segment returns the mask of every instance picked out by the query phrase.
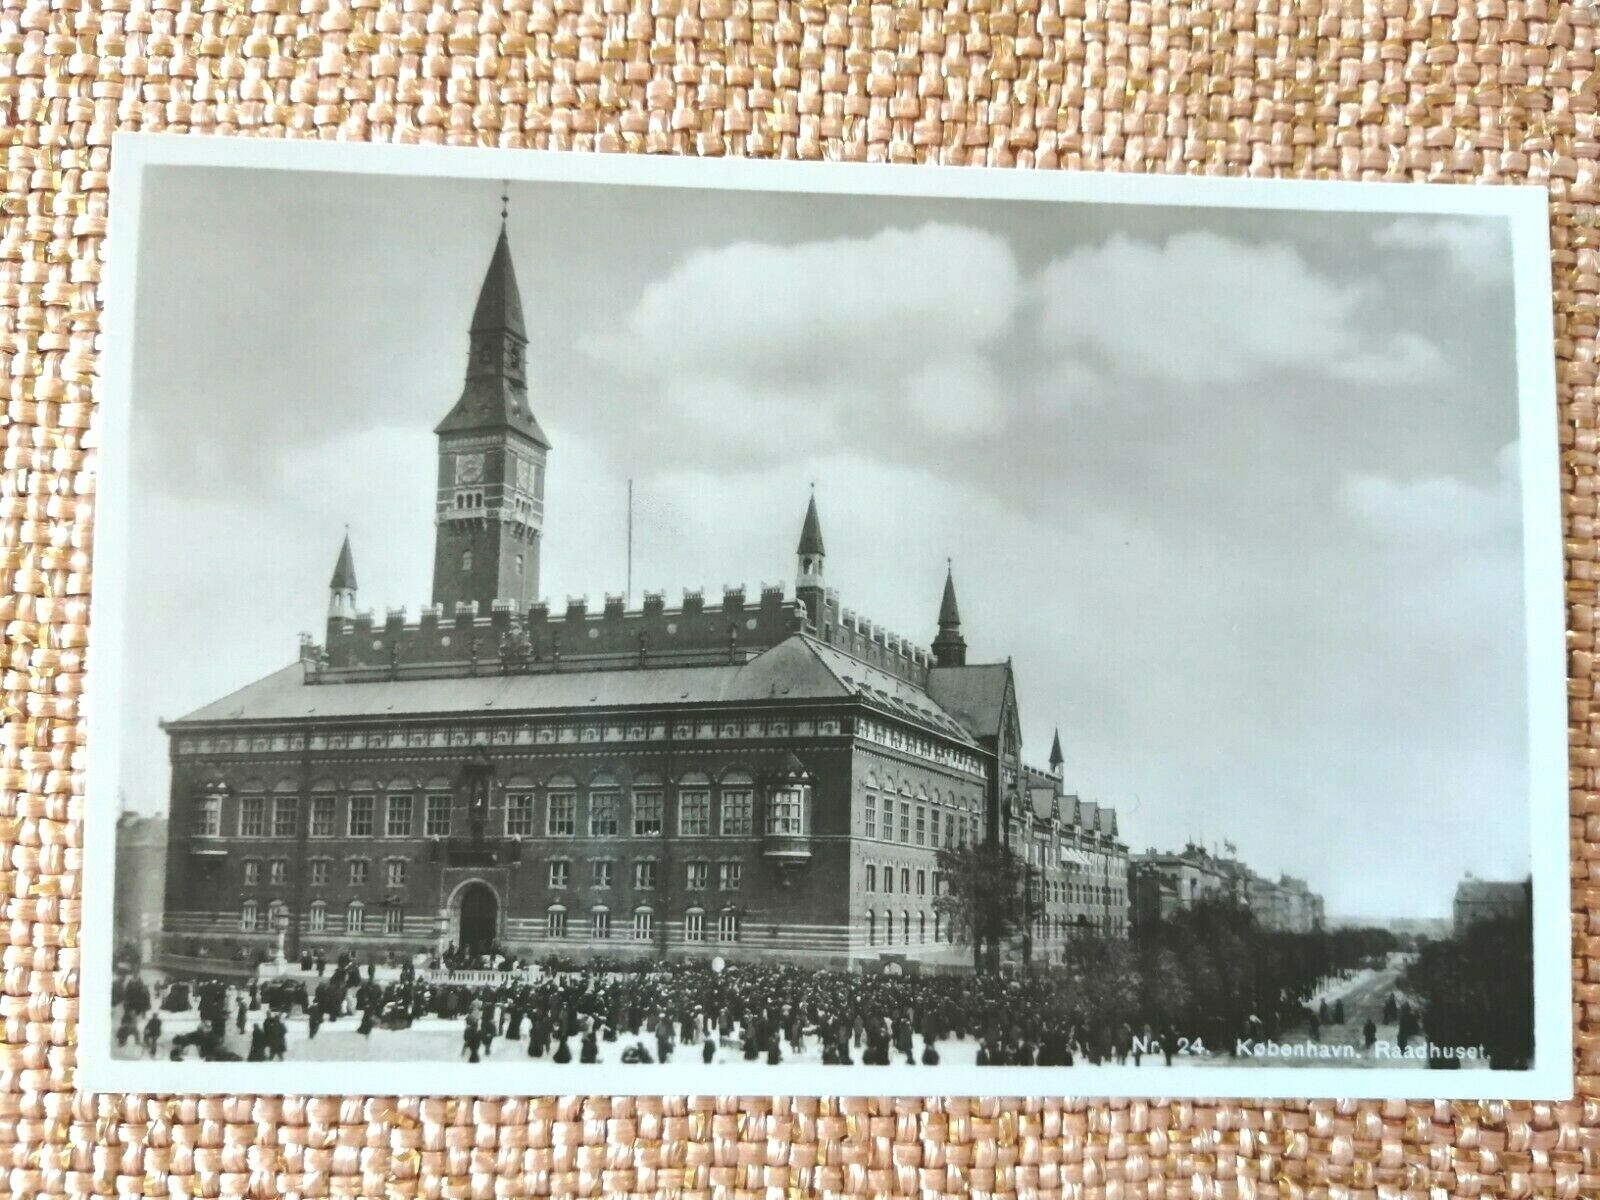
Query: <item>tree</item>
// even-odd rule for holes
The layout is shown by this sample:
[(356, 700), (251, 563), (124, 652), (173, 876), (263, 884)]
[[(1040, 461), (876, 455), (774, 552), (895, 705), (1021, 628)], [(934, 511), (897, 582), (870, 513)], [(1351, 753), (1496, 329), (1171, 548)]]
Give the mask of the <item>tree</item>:
[(1032, 871), (1028, 864), (1008, 847), (993, 841), (978, 845), (941, 848), (936, 857), (944, 889), (933, 903), (961, 944), (972, 946), (975, 971), (997, 966), (999, 946), (1025, 928), (1025, 894)]

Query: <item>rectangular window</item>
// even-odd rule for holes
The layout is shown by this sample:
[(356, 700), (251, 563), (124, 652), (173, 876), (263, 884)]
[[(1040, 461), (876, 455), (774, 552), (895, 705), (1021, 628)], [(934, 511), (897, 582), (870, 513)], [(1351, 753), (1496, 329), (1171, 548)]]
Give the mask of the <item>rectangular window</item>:
[(374, 831), (374, 814), (375, 802), (372, 794), (354, 794), (349, 799), (349, 818), (348, 827), (350, 836), (355, 837), (371, 836)]
[(255, 902), (251, 901), (246, 903), (241, 907), (240, 926), (241, 931), (255, 931), (258, 926), (258, 910)]
[(955, 820), (954, 816), (950, 814), (946, 814), (944, 818), (944, 834), (943, 843), (945, 847), (953, 847), (955, 843), (955, 835), (954, 828)]
[(747, 837), (753, 835), (753, 811), (754, 807), (753, 792), (743, 789), (722, 791), (722, 798), (720, 826), (721, 835)]
[(589, 834), (594, 837), (615, 837), (618, 832), (618, 809), (620, 801), (620, 794), (613, 792), (591, 792), (590, 807)]
[(885, 867), (883, 874), (883, 892), (886, 894), (894, 894), (894, 867)]
[(387, 837), (411, 837), (413, 819), (412, 815), (413, 797), (409, 794), (393, 794), (388, 796), (385, 832)]
[(221, 836), (222, 800), (220, 796), (212, 795), (202, 798), (196, 820), (196, 832), (198, 836), (213, 837)]
[(726, 943), (737, 942), (739, 938), (740, 919), (737, 913), (725, 912), (718, 915), (718, 941)]
[(688, 890), (702, 891), (707, 888), (709, 881), (709, 863), (703, 862), (689, 862), (687, 866), (687, 874), (686, 885)]
[(719, 891), (735, 891), (739, 889), (742, 879), (742, 863), (736, 862), (724, 862), (719, 864)]
[(399, 888), (405, 885), (407, 870), (407, 862), (402, 859), (391, 859), (386, 861), (386, 887), (391, 888)]
[(658, 790), (641, 790), (634, 793), (633, 835), (637, 837), (658, 836), (662, 833), (663, 808), (663, 793)]
[(243, 865), (243, 882), (247, 887), (259, 883), (260, 871), (260, 862), (256, 860), (246, 860)]
[(391, 905), (384, 908), (383, 930), (386, 935), (399, 935), (403, 929), (403, 911), (399, 906)]
[(330, 861), (326, 859), (315, 859), (310, 861), (310, 884), (314, 886), (322, 886), (328, 883), (330, 871)]
[(558, 860), (548, 863), (548, 886), (552, 889), (564, 889), (568, 887), (570, 876), (570, 863), (564, 860)]
[(276, 838), (289, 838), (295, 836), (297, 824), (297, 799), (291, 796), (279, 796), (274, 798), (273, 809), (272, 836)]
[(547, 818), (547, 836), (573, 836), (575, 832), (575, 795), (570, 792), (551, 792), (548, 797)]
[(559, 909), (551, 909), (547, 915), (547, 936), (551, 938), (564, 938), (566, 934), (566, 912)]
[(425, 822), (425, 835), (429, 837), (447, 837), (450, 833), (452, 796), (448, 793), (429, 793), (426, 797)]
[(868, 792), (865, 798), (864, 821), (864, 837), (874, 840), (877, 836), (877, 798), (875, 794)]
[(704, 913), (697, 910), (691, 910), (685, 914), (684, 929), (684, 938), (686, 942), (702, 942), (704, 938)]
[(280, 885), (287, 882), (287, 860), (281, 859), (273, 859), (269, 865), (269, 880), (271, 884)]
[(911, 802), (907, 800), (902, 800), (899, 805), (899, 841), (903, 844), (910, 844)]
[(368, 860), (362, 859), (349, 861), (349, 883), (353, 886), (362, 886), (368, 882), (370, 864)]
[(241, 801), (238, 832), (240, 837), (262, 837), (265, 833), (265, 798), (260, 796), (246, 796)]
[(927, 874), (925, 870), (918, 870), (916, 874), (916, 895), (921, 896), (926, 895)]
[(710, 832), (710, 795), (708, 791), (694, 790), (681, 793), (679, 803), (680, 810), (679, 829), (680, 836), (707, 836)]
[(877, 888), (877, 866), (869, 864), (865, 869), (865, 888), (867, 892), (875, 892)]
[(330, 838), (335, 835), (336, 827), (335, 798), (331, 796), (313, 796), (311, 805), (309, 836), (316, 838)]
[(649, 860), (635, 862), (634, 883), (635, 889), (650, 890), (656, 888), (657, 870), (656, 862)]
[(614, 862), (610, 860), (597, 860), (592, 865), (593, 886), (597, 888), (609, 888), (613, 885)]
[(803, 833), (802, 791), (797, 788), (782, 788), (774, 791), (770, 798), (767, 813), (766, 830), (768, 834), (794, 836)]
[(530, 791), (509, 792), (506, 797), (506, 835), (512, 837), (525, 837), (533, 835), (533, 796)]
[(902, 894), (910, 894), (911, 886), (911, 873), (909, 868), (902, 867), (900, 874), (900, 889)]
[(592, 913), (591, 924), (591, 936), (596, 939), (608, 939), (610, 935), (610, 915), (608, 910), (597, 910)]
[(365, 929), (365, 913), (364, 906), (359, 902), (354, 902), (347, 908), (346, 927), (348, 932), (355, 933), (362, 933)]
[(311, 932), (321, 932), (325, 930), (327, 913), (326, 906), (319, 902), (311, 906), (308, 913), (308, 925)]
[(639, 910), (633, 914), (633, 939), (637, 941), (648, 941), (653, 935), (653, 914), (648, 910)]
[(926, 844), (926, 828), (927, 814), (926, 807), (920, 804), (916, 806), (915, 827), (915, 844), (921, 846)]

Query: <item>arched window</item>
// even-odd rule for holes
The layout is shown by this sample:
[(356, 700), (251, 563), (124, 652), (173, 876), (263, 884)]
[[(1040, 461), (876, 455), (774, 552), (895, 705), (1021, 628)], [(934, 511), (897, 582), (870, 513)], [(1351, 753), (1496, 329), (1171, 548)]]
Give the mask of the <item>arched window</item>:
[(885, 944), (890, 945), (894, 945), (895, 922), (892, 910), (885, 912)]
[(684, 932), (684, 941), (694, 943), (703, 942), (705, 937), (704, 916), (704, 910), (697, 908), (691, 908), (685, 913)]
[(473, 562), (473, 558), (472, 551), (470, 549), (462, 551), (461, 562), (461, 571), (468, 572), (472, 570)]
[(258, 927), (258, 907), (255, 901), (245, 901), (241, 908), (240, 917), (240, 930), (253, 933)]
[(942, 920), (942, 914), (936, 911), (934, 923), (934, 941), (937, 943), (943, 941)]
[(910, 944), (911, 938), (911, 917), (909, 911), (902, 911), (903, 940), (906, 944)]
[(365, 905), (359, 900), (352, 900), (347, 907), (346, 916), (346, 932), (351, 933), (365, 933)]
[(610, 913), (608, 907), (601, 905), (594, 908), (591, 914), (591, 937), (600, 940), (609, 939), (611, 927)]
[(321, 901), (315, 901), (308, 908), (308, 927), (311, 932), (324, 932), (327, 925), (327, 905)]
[(868, 910), (866, 915), (867, 919), (869, 939), (869, 945), (877, 945), (876, 915), (874, 911)]
[(927, 924), (926, 913), (919, 913), (918, 921), (919, 925), (919, 942), (927, 943)]
[(563, 905), (552, 905), (547, 911), (546, 935), (550, 938), (559, 939), (566, 937), (566, 911)]
[(737, 912), (725, 910), (719, 914), (718, 925), (718, 941), (725, 943), (733, 943), (739, 941), (740, 927), (740, 918)]
[(635, 941), (649, 941), (653, 934), (653, 911), (647, 907), (642, 907), (635, 910), (633, 914), (632, 936)]

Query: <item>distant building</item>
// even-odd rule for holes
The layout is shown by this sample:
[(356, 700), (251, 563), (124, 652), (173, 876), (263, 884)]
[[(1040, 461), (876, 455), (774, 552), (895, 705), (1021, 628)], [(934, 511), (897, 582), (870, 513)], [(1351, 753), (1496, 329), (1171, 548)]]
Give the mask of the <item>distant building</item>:
[(1127, 846), (1120, 839), (1114, 808), (1086, 800), (1065, 791), (1063, 763), (1058, 735), (1052, 747), (1050, 771), (1024, 768), (1027, 799), (1022, 821), (1013, 825), (1012, 844), (1037, 871), (1028, 899), (1028, 932), (1035, 955), (1051, 959), (1073, 938), (1089, 935), (1126, 937), (1130, 922), (1129, 859)]
[(1170, 918), (1175, 912), (1192, 907), (1206, 897), (1225, 898), (1250, 911), (1258, 924), (1265, 929), (1287, 932), (1308, 932), (1325, 926), (1325, 900), (1302, 879), (1282, 874), (1276, 881), (1258, 874), (1235, 857), (1222, 857), (1190, 842), (1181, 852), (1148, 851), (1133, 858), (1130, 868), (1131, 912), (1135, 927)]
[(1469, 873), (1457, 886), (1453, 906), (1453, 932), (1458, 935), (1475, 923), (1502, 918), (1528, 919), (1531, 909), (1531, 880), (1513, 881), (1497, 881), (1478, 879)]
[(153, 936), (159, 932), (162, 916), (167, 850), (167, 819), (163, 816), (153, 816), (124, 812), (119, 816), (116, 832), (115, 897), (114, 925), (117, 955), (147, 961), (151, 958)]

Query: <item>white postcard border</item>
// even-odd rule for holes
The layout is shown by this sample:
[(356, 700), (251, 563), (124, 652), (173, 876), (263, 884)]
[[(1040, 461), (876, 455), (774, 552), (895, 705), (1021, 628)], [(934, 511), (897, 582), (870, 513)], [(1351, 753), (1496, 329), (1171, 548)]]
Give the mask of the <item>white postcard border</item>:
[[(426, 1095), (667, 1094), (1192, 1096), (1249, 1098), (1568, 1099), (1574, 1094), (1568, 817), (1564, 577), (1547, 193), (1542, 187), (1298, 181), (945, 167), (787, 162), (118, 133), (113, 139), (103, 368), (91, 438), (98, 467), (86, 712), (85, 819), (77, 1087), (90, 1092)], [(544, 1061), (204, 1063), (113, 1059), (111, 987), (118, 747), (115, 711), (128, 696), (122, 651), (127, 560), (136, 551), (128, 527), (127, 474), (142, 187), (145, 169), (160, 166), (254, 169), (856, 195), (1504, 217), (1512, 234), (1524, 547), (1535, 978), (1535, 1064), (1527, 1071), (1200, 1067), (898, 1067), (740, 1064), (556, 1065)]]

